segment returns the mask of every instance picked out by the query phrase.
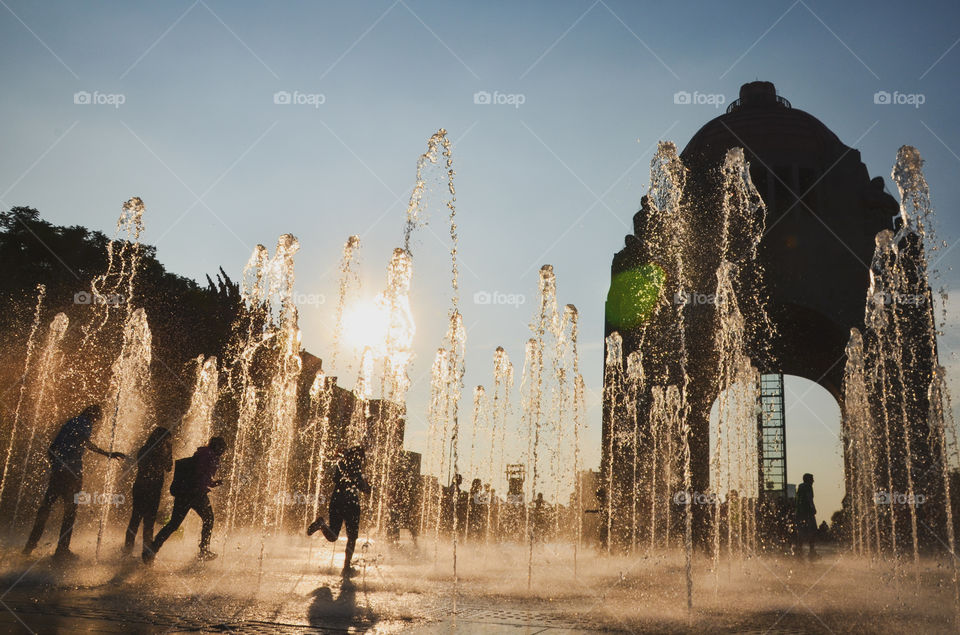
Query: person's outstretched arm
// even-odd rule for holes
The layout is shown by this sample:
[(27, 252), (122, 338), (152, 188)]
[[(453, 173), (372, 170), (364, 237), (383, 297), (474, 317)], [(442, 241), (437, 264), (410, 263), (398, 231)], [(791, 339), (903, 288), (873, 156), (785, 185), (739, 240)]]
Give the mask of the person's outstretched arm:
[(86, 448), (98, 454), (114, 459), (125, 459), (127, 458), (126, 454), (117, 451), (111, 452), (102, 449), (96, 445), (89, 439), (84, 442)]

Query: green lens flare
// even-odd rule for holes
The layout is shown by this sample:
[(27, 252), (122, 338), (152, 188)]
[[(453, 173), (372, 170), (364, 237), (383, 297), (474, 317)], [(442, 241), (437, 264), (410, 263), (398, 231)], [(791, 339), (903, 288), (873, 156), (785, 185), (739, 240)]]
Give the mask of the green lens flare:
[(649, 318), (655, 307), (666, 279), (666, 274), (660, 266), (649, 263), (619, 273), (612, 278), (606, 302), (606, 318), (608, 323), (618, 330), (630, 329), (640, 325)]

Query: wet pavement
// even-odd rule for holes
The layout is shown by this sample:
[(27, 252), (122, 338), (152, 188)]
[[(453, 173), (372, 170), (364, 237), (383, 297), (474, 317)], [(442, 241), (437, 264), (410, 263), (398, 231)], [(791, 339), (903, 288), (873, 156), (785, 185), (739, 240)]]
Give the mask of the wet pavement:
[(52, 633), (71, 632), (134, 633), (225, 632), (250, 633), (444, 633), (725, 632), (785, 633), (956, 632), (951, 569), (935, 561), (924, 562), (919, 579), (906, 570), (853, 559), (837, 551), (812, 563), (784, 557), (722, 563), (719, 572), (712, 572), (705, 557), (694, 570), (694, 610), (687, 611), (683, 558), (678, 554), (616, 558), (581, 552), (576, 570), (564, 547), (542, 546), (533, 570), (528, 571), (524, 546), (462, 547), (458, 553), (458, 579), (455, 595), (449, 545), (430, 545), (358, 549), (358, 575), (345, 583), (337, 573), (342, 565), (342, 546), (296, 536), (262, 542), (257, 538), (213, 543), (222, 556), (213, 562), (197, 563), (195, 538), (189, 534), (166, 545), (151, 568), (106, 546), (96, 562), (94, 540), (87, 536), (74, 541), (79, 560), (64, 567), (48, 556), (53, 546), (41, 544), (35, 557), (23, 557), (11, 543), (0, 548), (0, 632)]

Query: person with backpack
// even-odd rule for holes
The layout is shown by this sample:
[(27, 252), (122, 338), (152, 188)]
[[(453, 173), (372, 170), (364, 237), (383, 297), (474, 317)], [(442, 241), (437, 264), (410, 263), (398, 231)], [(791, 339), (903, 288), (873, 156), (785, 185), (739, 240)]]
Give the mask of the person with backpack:
[(369, 494), (371, 489), (362, 473), (365, 456), (364, 448), (358, 445), (345, 450), (335, 466), (333, 477), (334, 488), (329, 505), (329, 526), (320, 515), (308, 528), (306, 533), (310, 535), (320, 530), (328, 541), (335, 542), (338, 538), (342, 524), (346, 526), (347, 540), (344, 563), (342, 574), (345, 579), (356, 572), (351, 565), (359, 530), (361, 507), (360, 503), (361, 493)]
[(35, 522), (23, 551), (24, 555), (30, 555), (40, 539), (53, 504), (58, 499), (62, 500), (64, 508), (60, 534), (55, 554), (57, 559), (76, 559), (76, 555), (69, 550), (76, 513), (82, 492), (82, 478), (83, 454), (87, 449), (112, 459), (125, 459), (126, 455), (121, 452), (112, 452), (101, 449), (91, 441), (94, 426), (102, 417), (101, 407), (95, 404), (87, 407), (77, 416), (70, 419), (64, 423), (48, 449), (48, 456), (51, 466), (49, 483), (37, 512)]
[(144, 552), (149, 548), (153, 540), (153, 531), (162, 493), (165, 474), (172, 470), (172, 445), (169, 428), (157, 426), (151, 433), (137, 454), (137, 463), (138, 469), (132, 492), (132, 514), (127, 529), (123, 552), (130, 553), (134, 546), (137, 530), (142, 522), (142, 544)]
[(209, 489), (220, 485), (223, 481), (213, 480), (226, 448), (226, 443), (222, 437), (217, 436), (210, 439), (208, 445), (199, 447), (193, 456), (176, 461), (173, 480), (170, 487), (170, 493), (175, 497), (170, 520), (157, 534), (150, 548), (143, 551), (142, 558), (146, 564), (152, 563), (158, 551), (169, 537), (178, 529), (190, 510), (194, 510), (202, 520), (201, 538), (198, 559), (203, 560), (212, 560), (218, 556), (209, 549), (214, 520), (214, 516), (208, 495)]

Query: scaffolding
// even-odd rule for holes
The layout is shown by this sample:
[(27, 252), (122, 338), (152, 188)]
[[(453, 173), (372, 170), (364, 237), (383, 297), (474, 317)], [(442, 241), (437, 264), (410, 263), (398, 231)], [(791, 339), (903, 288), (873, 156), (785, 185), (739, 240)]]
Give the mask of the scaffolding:
[(782, 374), (762, 374), (760, 384), (758, 418), (758, 442), (760, 491), (762, 496), (770, 498), (787, 498), (787, 467), (785, 428), (784, 382)]

